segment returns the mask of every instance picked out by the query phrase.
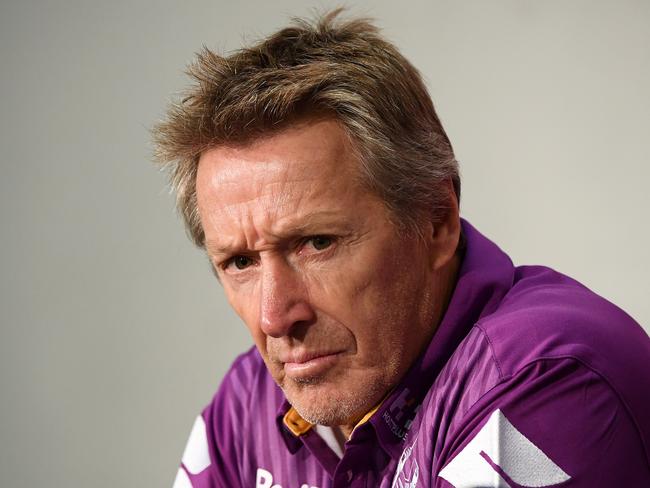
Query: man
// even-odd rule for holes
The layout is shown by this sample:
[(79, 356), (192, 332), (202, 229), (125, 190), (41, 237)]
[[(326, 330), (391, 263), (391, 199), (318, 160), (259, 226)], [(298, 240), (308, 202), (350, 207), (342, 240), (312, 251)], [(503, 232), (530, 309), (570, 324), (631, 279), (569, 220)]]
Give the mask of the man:
[(452, 149), (417, 70), (365, 20), (339, 21), (335, 11), (314, 24), (302, 21), (224, 59), (205, 49), (189, 71), (197, 82), (155, 130), (159, 159), (170, 166), (180, 209), (195, 244), (205, 249), (230, 303), (248, 327), (256, 347), (236, 359), (213, 400), (195, 422), (174, 486), (283, 488), (336, 487), (650, 487), (650, 374), (650, 342), (644, 331), (626, 314), (566, 276), (541, 266), (515, 267), (504, 253), (459, 216), (460, 181)]

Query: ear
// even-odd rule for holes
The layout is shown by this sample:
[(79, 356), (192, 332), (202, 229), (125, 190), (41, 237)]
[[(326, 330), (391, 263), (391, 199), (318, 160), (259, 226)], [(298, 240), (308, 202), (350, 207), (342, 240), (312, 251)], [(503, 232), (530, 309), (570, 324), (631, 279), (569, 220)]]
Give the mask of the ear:
[(441, 221), (436, 224), (432, 224), (431, 228), (432, 232), (431, 237), (431, 265), (433, 271), (438, 271), (446, 266), (453, 258), (455, 254), (459, 243), (461, 226), (460, 221), (458, 201), (453, 186), (450, 178), (444, 188), (448, 193), (448, 209)]

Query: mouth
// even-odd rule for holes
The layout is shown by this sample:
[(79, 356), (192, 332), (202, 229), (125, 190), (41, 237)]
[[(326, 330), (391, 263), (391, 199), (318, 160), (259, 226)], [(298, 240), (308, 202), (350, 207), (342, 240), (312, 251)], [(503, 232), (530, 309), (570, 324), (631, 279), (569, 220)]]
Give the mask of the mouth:
[(341, 352), (315, 352), (313, 353), (308, 353), (294, 354), (285, 359), (288, 361), (282, 361), (284, 372), (287, 377), (296, 381), (303, 381), (324, 375), (329, 370), (336, 365), (342, 354)]

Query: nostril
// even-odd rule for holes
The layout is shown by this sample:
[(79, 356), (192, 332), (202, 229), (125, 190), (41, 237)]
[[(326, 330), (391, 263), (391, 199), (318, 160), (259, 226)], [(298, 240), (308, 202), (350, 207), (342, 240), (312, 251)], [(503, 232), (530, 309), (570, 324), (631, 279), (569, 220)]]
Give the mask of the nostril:
[(285, 301), (268, 302), (263, 304), (260, 319), (260, 325), (264, 334), (274, 337), (280, 337), (288, 335), (295, 337), (304, 336), (306, 330), (315, 320), (315, 313), (309, 303), (303, 300)]
[(291, 332), (291, 336), (299, 341), (303, 341), (306, 335), (309, 328), (315, 321), (315, 319), (311, 320), (305, 320), (297, 322), (292, 326)]

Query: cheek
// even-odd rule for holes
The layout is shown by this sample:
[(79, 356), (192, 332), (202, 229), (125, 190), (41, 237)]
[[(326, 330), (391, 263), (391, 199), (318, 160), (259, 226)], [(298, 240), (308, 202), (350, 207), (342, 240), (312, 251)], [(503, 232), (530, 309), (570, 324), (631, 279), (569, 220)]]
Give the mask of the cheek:
[[(343, 328), (350, 339), (356, 343), (356, 349), (366, 355), (381, 343), (381, 334), (377, 333), (384, 311), (388, 294), (382, 281), (383, 277), (374, 266), (369, 266), (360, 261), (354, 261), (351, 265), (349, 261), (343, 266), (339, 266), (324, 268), (310, 274), (308, 281), (308, 292), (310, 303), (320, 316), (321, 326), (325, 326), (325, 321), (331, 325), (336, 324), (336, 328)], [(337, 331), (330, 329), (332, 334)]]
[(422, 285), (418, 272), (408, 271), (409, 259), (400, 257), (399, 253), (380, 253), (372, 259), (358, 261), (346, 271), (330, 281), (329, 301), (339, 320), (349, 328), (356, 337), (360, 349), (382, 351), (391, 350), (408, 339), (405, 328), (409, 323), (416, 320), (418, 305), (418, 291), (421, 291)]
[(345, 304), (348, 312), (360, 317), (381, 317), (392, 304), (395, 290), (401, 289), (400, 278), (395, 271), (395, 264), (389, 256), (384, 259), (360, 260), (348, 267), (345, 272), (341, 272), (330, 280), (331, 287), (330, 292), (333, 301), (340, 304)]
[(309, 270), (306, 281), (307, 296), (311, 306), (319, 313), (331, 318), (347, 327), (351, 326), (357, 304), (366, 287), (365, 280), (357, 270), (338, 262), (336, 266), (321, 267)]

